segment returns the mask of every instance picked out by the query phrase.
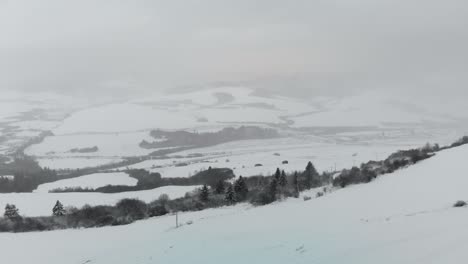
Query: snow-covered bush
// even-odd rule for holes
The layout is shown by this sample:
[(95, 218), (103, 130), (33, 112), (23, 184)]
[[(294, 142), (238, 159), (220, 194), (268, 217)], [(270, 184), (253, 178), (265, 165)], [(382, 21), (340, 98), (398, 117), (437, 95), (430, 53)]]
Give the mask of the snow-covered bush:
[(454, 207), (464, 207), (468, 204), (464, 201), (460, 201), (462, 200), (458, 201), (454, 204)]

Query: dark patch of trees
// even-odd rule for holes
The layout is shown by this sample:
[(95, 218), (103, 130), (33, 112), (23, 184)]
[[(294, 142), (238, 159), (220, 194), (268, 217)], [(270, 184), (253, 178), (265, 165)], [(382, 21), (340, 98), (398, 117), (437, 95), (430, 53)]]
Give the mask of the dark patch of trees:
[(19, 192), (31, 192), (37, 188), (41, 184), (58, 180), (60, 178), (55, 170), (51, 170), (47, 168), (41, 168), (36, 161), (28, 157), (19, 157), (14, 159), (11, 163), (6, 163), (0, 164), (0, 175), (13, 175), (13, 179), (5, 178), (0, 178), (0, 193)]
[(253, 126), (242, 126), (238, 128), (225, 128), (222, 130), (217, 132), (203, 133), (195, 133), (184, 131), (175, 131), (171, 132), (169, 131), (155, 130), (150, 132), (151, 136), (157, 139), (164, 138), (164, 141), (149, 142), (144, 140), (140, 143), (140, 147), (148, 149), (157, 148), (163, 148), (187, 146), (196, 147), (203, 147), (210, 146), (232, 141), (254, 139), (274, 138), (279, 136), (278, 132), (273, 129), (262, 128)]
[(461, 146), (467, 144), (468, 144), (468, 136), (465, 136), (461, 138), (452, 144), (451, 144), (449, 148), (451, 148)]
[(433, 154), (439, 147), (434, 148), (426, 146), (422, 148), (400, 151), (393, 153), (386, 159), (382, 161), (371, 161), (364, 163), (359, 167), (354, 167), (348, 170), (348, 169), (343, 170), (333, 181), (333, 186), (345, 187), (352, 184), (367, 183), (371, 181), (380, 175), (390, 173), (423, 160), (427, 159), (433, 156)]
[[(72, 208), (67, 212), (62, 209), (55, 210), (58, 205), (54, 206), (54, 212), (52, 216), (42, 217), (22, 217), (18, 215), (15, 217), (8, 217), (0, 218), (0, 232), (19, 232), (40, 231), (73, 228), (82, 228), (99, 227), (113, 225), (122, 225), (129, 224), (135, 221), (149, 217), (149, 213), (155, 211), (150, 209), (151, 206), (139, 200), (133, 199), (123, 199), (114, 206), (85, 206), (80, 209)], [(160, 212), (165, 214), (166, 212)]]
[(92, 192), (113, 193), (133, 191), (147, 190), (165, 186), (180, 186), (203, 185), (207, 185), (213, 188), (221, 181), (222, 182), (226, 181), (235, 177), (233, 172), (231, 169), (221, 168), (210, 168), (210, 169), (199, 172), (190, 177), (172, 178), (164, 178), (158, 173), (151, 173), (142, 169), (129, 170), (128, 172), (130, 177), (137, 179), (138, 181), (136, 186), (109, 185), (94, 189), (71, 188), (57, 189), (50, 191), (53, 192)]
[(80, 148), (74, 148), (69, 151), (71, 153), (94, 153), (99, 151), (99, 148), (96, 146), (92, 146), (94, 147)]

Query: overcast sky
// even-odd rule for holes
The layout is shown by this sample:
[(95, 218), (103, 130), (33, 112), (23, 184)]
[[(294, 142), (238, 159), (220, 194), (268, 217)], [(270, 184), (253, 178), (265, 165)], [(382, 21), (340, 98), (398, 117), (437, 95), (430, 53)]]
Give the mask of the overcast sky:
[(346, 94), (363, 89), (382, 89), (399, 91), (463, 94), (468, 83), (468, 2), (464, 0), (307, 0), (301, 1), (267, 0), (263, 1), (247, 0), (186, 0), (182, 1), (132, 0), (125, 1), (95, 0), (0, 0), (0, 88), (31, 90), (88, 91), (150, 91), (228, 83), (241, 84), (308, 95), (330, 93)]

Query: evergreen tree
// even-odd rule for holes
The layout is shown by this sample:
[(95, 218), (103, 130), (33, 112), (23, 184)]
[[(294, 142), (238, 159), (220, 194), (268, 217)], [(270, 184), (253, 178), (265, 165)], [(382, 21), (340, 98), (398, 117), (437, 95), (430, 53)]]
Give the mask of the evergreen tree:
[(230, 204), (234, 204), (236, 202), (234, 190), (232, 185), (230, 184), (229, 184), (226, 190), (225, 197), (226, 202), (228, 202)]
[(314, 182), (317, 181), (318, 172), (317, 171), (312, 163), (313, 162), (309, 162), (306, 167), (306, 169), (304, 173), (305, 177), (305, 180), (304, 185), (305, 189), (309, 189), (313, 187), (314, 186)]
[(287, 177), (285, 172), (284, 169), (281, 173), (281, 175), (278, 181), (278, 185), (283, 188), (286, 187), (287, 183)]
[(241, 176), (237, 179), (234, 185), (234, 190), (236, 197), (236, 199), (240, 201), (246, 199), (248, 192), (248, 188), (246, 183), (243, 177)]
[(274, 178), (278, 181), (279, 181), (281, 176), (281, 172), (279, 168), (278, 167), (275, 173)]
[(271, 201), (275, 201), (276, 200), (276, 196), (278, 187), (278, 180), (277, 182), (276, 178), (272, 178), (274, 179), (270, 182), (269, 191), (269, 195), (271, 199)]
[(221, 180), (219, 181), (218, 181), (215, 187), (215, 193), (218, 194), (223, 194), (225, 191), (225, 182)]
[(205, 183), (202, 188), (200, 192), (200, 200), (203, 202), (207, 202), (209, 199), (209, 190), (207, 185)]
[(64, 210), (63, 204), (59, 201), (57, 199), (57, 201), (52, 211), (53, 211), (53, 216), (64, 216), (66, 213), (65, 208)]
[(293, 179), (294, 195), (295, 197), (299, 197), (299, 191), (300, 193), (299, 186), (298, 172), (296, 171), (294, 174)]
[(16, 207), (16, 206), (11, 204), (7, 204), (5, 208), (4, 217), (7, 218), (11, 219), (18, 218), (19, 216), (19, 211)]

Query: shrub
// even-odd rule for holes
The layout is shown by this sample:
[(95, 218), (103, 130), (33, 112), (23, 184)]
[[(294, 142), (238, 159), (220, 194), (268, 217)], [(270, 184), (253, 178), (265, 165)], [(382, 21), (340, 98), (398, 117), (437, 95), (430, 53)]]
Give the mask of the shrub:
[(130, 221), (132, 222), (136, 220), (145, 219), (148, 215), (148, 209), (146, 203), (140, 200), (136, 199), (123, 199), (117, 203), (116, 207), (120, 214), (122, 216), (126, 218)]
[(263, 190), (265, 191), (258, 192), (254, 194), (251, 200), (251, 203), (255, 205), (266, 205), (271, 203), (275, 201), (275, 200), (272, 196), (268, 190)]
[(458, 201), (454, 204), (454, 207), (464, 207), (468, 204), (464, 201), (460, 201), (462, 200)]
[(165, 206), (162, 205), (157, 203), (151, 203), (148, 207), (148, 213), (149, 217), (153, 217), (165, 215), (169, 213)]

